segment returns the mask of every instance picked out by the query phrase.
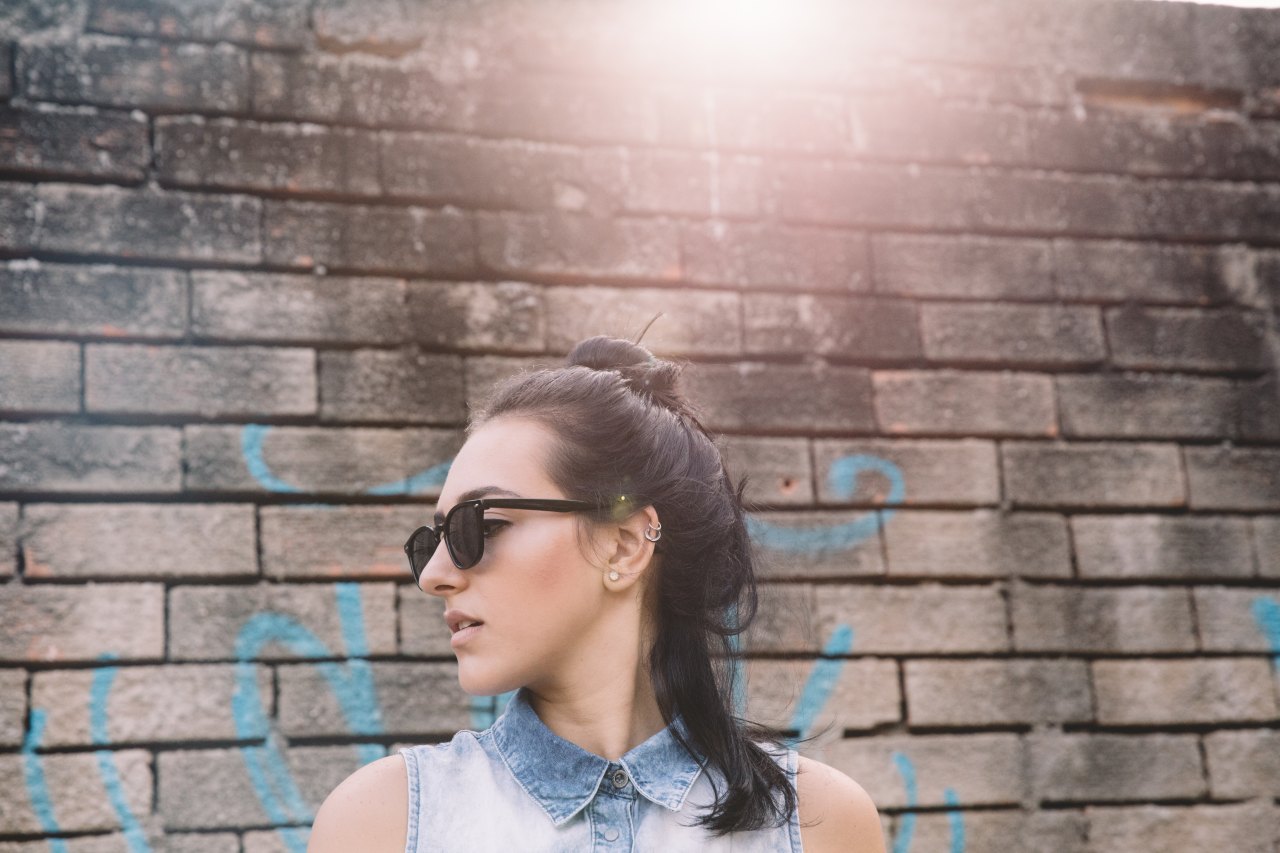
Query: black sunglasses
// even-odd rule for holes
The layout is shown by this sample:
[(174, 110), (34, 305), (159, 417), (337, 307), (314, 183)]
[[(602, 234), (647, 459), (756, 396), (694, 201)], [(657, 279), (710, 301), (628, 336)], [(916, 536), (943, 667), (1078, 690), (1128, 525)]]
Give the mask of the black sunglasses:
[(438, 547), (443, 537), (454, 565), (460, 569), (467, 569), (477, 564), (483, 555), (484, 541), (484, 509), (489, 508), (503, 508), (558, 512), (572, 512), (603, 509), (600, 505), (582, 501), (547, 499), (477, 499), (458, 503), (450, 509), (442, 522), (433, 526), (422, 526), (412, 533), (404, 547), (415, 582)]

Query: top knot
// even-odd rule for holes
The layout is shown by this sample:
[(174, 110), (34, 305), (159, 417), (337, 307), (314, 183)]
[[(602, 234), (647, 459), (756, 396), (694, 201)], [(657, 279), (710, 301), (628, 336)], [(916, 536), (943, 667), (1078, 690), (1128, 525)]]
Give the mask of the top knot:
[(684, 413), (688, 407), (676, 388), (676, 380), (680, 372), (679, 365), (657, 358), (641, 345), (622, 339), (605, 336), (597, 336), (579, 342), (568, 355), (566, 362), (569, 366), (577, 365), (596, 370), (617, 372), (630, 389), (674, 411)]

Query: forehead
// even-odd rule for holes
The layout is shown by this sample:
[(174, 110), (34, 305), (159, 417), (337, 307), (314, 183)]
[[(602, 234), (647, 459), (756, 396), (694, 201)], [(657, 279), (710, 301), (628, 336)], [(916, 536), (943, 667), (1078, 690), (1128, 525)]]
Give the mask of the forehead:
[(439, 503), (443, 507), (452, 506), (462, 494), (476, 490), (491, 487), (515, 493), (522, 497), (553, 498), (562, 496), (548, 475), (546, 468), (553, 440), (549, 431), (539, 423), (530, 420), (514, 418), (499, 418), (483, 425), (469, 436), (450, 467)]

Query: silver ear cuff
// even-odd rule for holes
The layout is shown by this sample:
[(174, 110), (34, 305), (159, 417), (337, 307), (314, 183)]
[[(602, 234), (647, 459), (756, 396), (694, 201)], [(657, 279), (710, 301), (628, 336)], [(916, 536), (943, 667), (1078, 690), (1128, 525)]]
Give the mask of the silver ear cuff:
[(652, 523), (648, 523), (644, 535), (645, 539), (651, 542), (656, 542), (661, 538), (662, 524), (658, 523), (655, 527)]

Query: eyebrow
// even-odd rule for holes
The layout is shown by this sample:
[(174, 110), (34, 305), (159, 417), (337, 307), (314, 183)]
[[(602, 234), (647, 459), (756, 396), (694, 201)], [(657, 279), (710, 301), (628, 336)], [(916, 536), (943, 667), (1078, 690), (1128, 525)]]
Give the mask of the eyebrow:
[[(522, 497), (518, 493), (496, 486), (485, 486), (472, 489), (460, 495), (455, 505), (487, 496), (496, 495), (517, 498)], [(441, 511), (437, 510), (433, 518), (434, 524), (438, 526), (443, 523), (444, 515)]]

